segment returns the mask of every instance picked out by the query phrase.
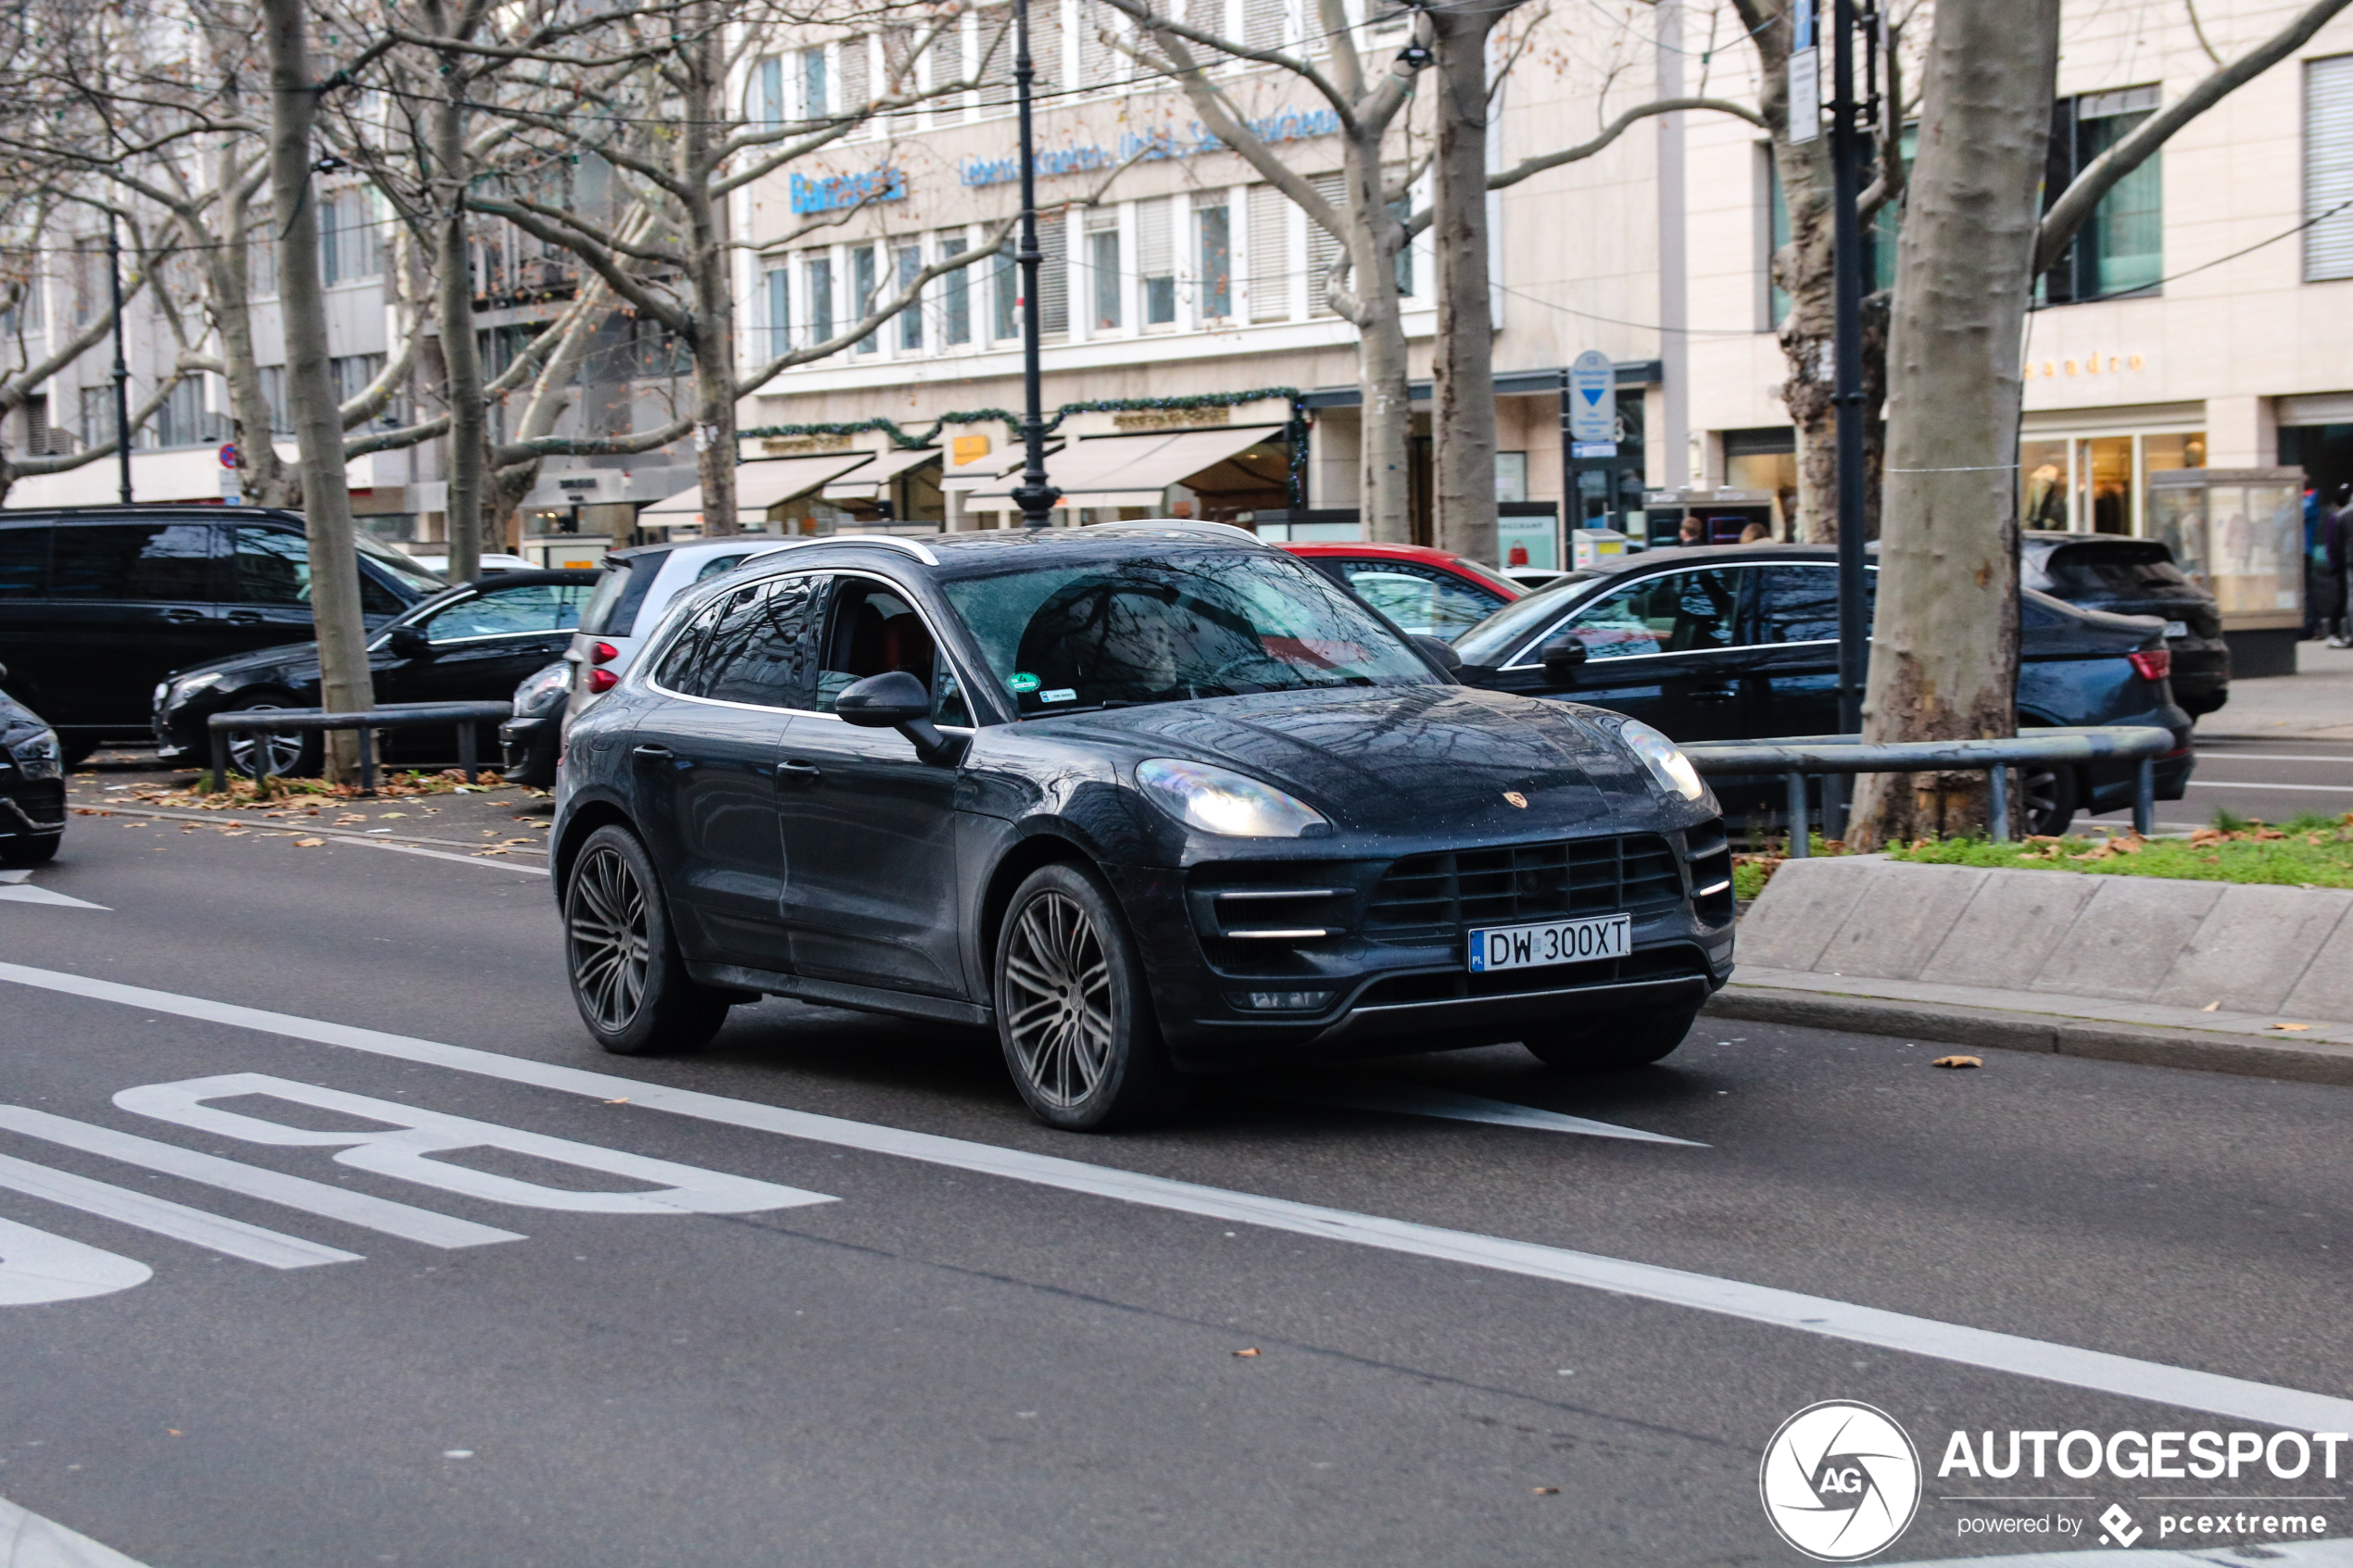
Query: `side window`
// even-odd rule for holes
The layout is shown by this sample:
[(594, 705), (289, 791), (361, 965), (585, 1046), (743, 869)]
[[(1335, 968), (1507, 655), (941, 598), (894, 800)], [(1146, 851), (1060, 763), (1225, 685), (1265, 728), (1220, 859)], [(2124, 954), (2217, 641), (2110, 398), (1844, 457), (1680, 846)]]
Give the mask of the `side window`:
[(229, 599), (237, 604), (306, 605), (309, 599), (310, 585), (307, 539), (303, 535), (280, 530), (241, 526), (232, 529)]
[(1731, 569), (1706, 568), (1646, 577), (1617, 589), (1579, 609), (1560, 631), (1583, 642), (1592, 660), (1655, 654), (1702, 651), (1733, 646), (1740, 573)]
[(1488, 616), (1505, 601), (1499, 596), (1484, 593), (1449, 573), (1386, 560), (1350, 560), (1343, 563), (1343, 571), (1357, 594), (1412, 635), (1433, 635), (1449, 640)]
[(64, 527), (56, 531), (52, 552), (51, 596), (61, 598), (210, 602), (214, 597), (211, 525), (204, 523), (137, 523)]
[(576, 625), (581, 608), (592, 590), (592, 584), (574, 583), (541, 583), (487, 590), (472, 598), (452, 605), (432, 617), (422, 629), (434, 642), (449, 642), (485, 637), (567, 632)]
[(846, 576), (836, 579), (817, 677), (815, 708), (829, 713), (839, 693), (862, 678), (901, 670), (925, 682), (934, 694), (934, 720), (944, 724), (969, 725), (972, 721), (966, 700), (923, 617), (902, 596), (880, 582)]
[(727, 608), (724, 600), (703, 608), (663, 651), (651, 677), (655, 684), (667, 690), (687, 696), (702, 696), (698, 681), (698, 671), (701, 651), (722, 612)]
[(1766, 645), (1833, 640), (1839, 635), (1839, 601), (1836, 568), (1829, 565), (1773, 566), (1761, 571), (1758, 596), (1758, 640)]
[(725, 596), (699, 653), (693, 694), (716, 699), (776, 708), (806, 708), (809, 704), (808, 673), (813, 649), (812, 613), (816, 581), (805, 575), (748, 584)]
[(0, 598), (42, 597), (47, 591), (51, 532), (47, 525), (11, 527), (0, 527)]

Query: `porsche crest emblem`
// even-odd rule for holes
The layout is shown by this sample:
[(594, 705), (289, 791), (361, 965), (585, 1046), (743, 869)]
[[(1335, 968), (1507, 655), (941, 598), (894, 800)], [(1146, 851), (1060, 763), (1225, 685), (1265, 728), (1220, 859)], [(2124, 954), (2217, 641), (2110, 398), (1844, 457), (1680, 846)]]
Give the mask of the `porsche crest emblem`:
[(1524, 794), (1516, 791), (1505, 791), (1502, 797), (1507, 803), (1516, 808), (1525, 809), (1529, 805)]

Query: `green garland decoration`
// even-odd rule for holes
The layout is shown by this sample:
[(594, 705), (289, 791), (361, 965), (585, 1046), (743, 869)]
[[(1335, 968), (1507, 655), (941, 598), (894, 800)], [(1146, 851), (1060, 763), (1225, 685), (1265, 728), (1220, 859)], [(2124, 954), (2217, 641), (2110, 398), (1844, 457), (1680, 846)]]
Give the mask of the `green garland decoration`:
[[(1289, 403), (1291, 413), (1285, 428), (1289, 455), (1289, 505), (1303, 508), (1307, 424), (1301, 389), (1283, 385), (1236, 393), (1217, 393), (1158, 397), (1100, 399), (1061, 404), (1045, 425), (1050, 433), (1074, 413), (1182, 410), (1234, 407), (1279, 397)], [(1023, 416), (1006, 409), (985, 408), (947, 412), (937, 417), (929, 431), (912, 436), (894, 421), (880, 417), (856, 421), (765, 426), (738, 430), (739, 436), (749, 438), (783, 438), (885, 432), (900, 448), (920, 448), (932, 445), (947, 426), (993, 421), (1003, 422), (1012, 435), (1019, 435)]]

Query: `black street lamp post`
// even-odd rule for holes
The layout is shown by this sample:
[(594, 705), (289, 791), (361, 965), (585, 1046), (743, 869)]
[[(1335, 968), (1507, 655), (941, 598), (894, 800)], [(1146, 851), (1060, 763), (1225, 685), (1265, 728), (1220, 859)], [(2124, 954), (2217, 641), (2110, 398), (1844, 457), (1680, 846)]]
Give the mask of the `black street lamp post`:
[(1040, 332), (1039, 272), (1042, 258), (1038, 241), (1032, 111), (1033, 60), (1030, 51), (1027, 0), (1013, 0), (1015, 47), (1013, 71), (1017, 95), (1021, 209), (1017, 255), (1022, 288), (1025, 411), (1023, 428), (1025, 457), (1022, 483), (1011, 493), (1027, 528), (1042, 528), (1050, 525), (1051, 510), (1061, 493), (1048, 482), (1044, 462), (1046, 430), (1043, 417), (1039, 336)]
[(120, 500), (124, 506), (133, 503), (133, 490), (128, 394), (129, 373), (125, 350), (124, 304), (120, 264), (120, 256), (116, 220), (109, 214), (107, 239), (110, 292), (113, 313), (113, 362), (111, 375), (118, 456)]

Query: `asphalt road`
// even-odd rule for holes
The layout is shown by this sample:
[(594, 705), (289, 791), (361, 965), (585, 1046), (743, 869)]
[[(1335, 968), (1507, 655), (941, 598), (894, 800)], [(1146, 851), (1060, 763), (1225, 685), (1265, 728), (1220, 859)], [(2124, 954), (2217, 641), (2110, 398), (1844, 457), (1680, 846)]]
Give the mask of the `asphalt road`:
[[(2218, 809), (2276, 823), (2305, 813), (2336, 819), (2353, 811), (2353, 741), (2203, 736), (2196, 740), (2197, 764), (2183, 800), (2158, 802), (2157, 818), (2161, 832), (2211, 825)], [(2128, 823), (2132, 815), (2128, 809), (2078, 821)]]
[[(407, 1563), (446, 1568), (741, 1568), (752, 1564), (1690, 1564), (1798, 1562), (1759, 1505), (1759, 1455), (1787, 1417), (1819, 1399), (1866, 1400), (1904, 1425), (1928, 1466), (1919, 1512), (1886, 1562), (2093, 1546), (2110, 1502), (2155, 1539), (2156, 1494), (2280, 1499), (2353, 1535), (2343, 1480), (2000, 1481), (1935, 1474), (1951, 1433), (2353, 1425), (2346, 1090), (2001, 1052), (1961, 1073), (1905, 1040), (1711, 1023), (1661, 1067), (1580, 1081), (1506, 1048), (1216, 1085), (1174, 1127), (1105, 1139), (1051, 1134), (1024, 1114), (986, 1037), (775, 1001), (742, 1009), (713, 1047), (685, 1059), (622, 1060), (591, 1049), (563, 991), (546, 880), (523, 861), (220, 832), (124, 816), (72, 819), (64, 856), (0, 899), (0, 1497), (156, 1568)], [(1963, 1522), (2074, 1518), (2077, 1536), (1964, 1534)], [(1596, 1135), (1579, 1118), (1686, 1142)]]

